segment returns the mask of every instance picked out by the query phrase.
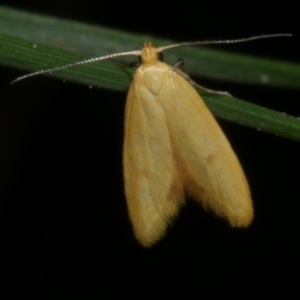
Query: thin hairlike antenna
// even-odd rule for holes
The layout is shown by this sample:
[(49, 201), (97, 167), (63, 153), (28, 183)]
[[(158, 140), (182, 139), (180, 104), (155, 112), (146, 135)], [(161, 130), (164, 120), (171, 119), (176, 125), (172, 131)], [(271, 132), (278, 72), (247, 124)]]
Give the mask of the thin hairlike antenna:
[[(61, 66), (50, 69), (41, 70), (36, 72), (30, 73), (26, 75), (19, 77), (10, 83), (12, 84), (24, 79), (34, 76), (43, 74), (50, 73), (61, 70), (76, 66), (90, 63), (108, 59), (116, 57), (123, 56), (133, 55), (137, 56), (141, 55), (142, 51), (140, 50), (134, 50), (136, 51), (123, 52), (110, 54), (103, 56), (92, 58)], [(224, 44), (239, 43), (262, 39), (280, 37), (289, 37), (293, 34), (286, 33), (278, 34), (274, 34), (255, 36), (245, 38), (229, 40), (223, 40), (203, 41), (185, 42), (166, 46), (157, 48), (157, 52), (161, 52), (168, 49), (184, 46), (200, 45), (219, 44)]]
[(40, 75), (46, 73), (52, 73), (52, 72), (61, 70), (80, 65), (82, 65), (90, 63), (108, 59), (115, 57), (122, 56), (134, 55), (138, 56), (141, 55), (141, 50), (134, 50), (136, 51), (123, 52), (119, 53), (109, 54), (104, 56), (87, 59), (85, 60), (72, 63), (62, 66), (49, 69), (42, 70), (19, 77), (10, 83), (12, 84), (19, 81), (33, 76)]
[(157, 48), (161, 51), (162, 51), (173, 48), (184, 46), (201, 45), (220, 44), (226, 44), (241, 43), (256, 40), (269, 38), (282, 37), (289, 37), (293, 36), (292, 34), (288, 33), (280, 33), (278, 34), (274, 34), (264, 35), (254, 36), (246, 38), (228, 40), (224, 40), (202, 41), (186, 42), (170, 45), (163, 47)]

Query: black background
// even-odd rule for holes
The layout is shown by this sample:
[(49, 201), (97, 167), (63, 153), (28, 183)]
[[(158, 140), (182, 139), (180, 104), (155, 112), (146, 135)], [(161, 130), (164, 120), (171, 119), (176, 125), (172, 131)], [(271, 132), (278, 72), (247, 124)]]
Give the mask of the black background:
[[(270, 296), (279, 294), (287, 298), (293, 289), (284, 285), (280, 275), (276, 280), (270, 275), (299, 272), (299, 194), (300, 144), (296, 142), (220, 120), (221, 126), (236, 152), (245, 171), (251, 188), (255, 210), (255, 219), (249, 229), (231, 229), (226, 222), (205, 211), (193, 201), (188, 201), (164, 239), (150, 249), (144, 249), (135, 240), (127, 214), (122, 174), (123, 119), (126, 94), (96, 89), (42, 76), (10, 86), (8, 82), (25, 73), (14, 69), (1, 66), (1, 96), (5, 109), (1, 114), (1, 202), (1, 269), (2, 283), (13, 292), (20, 290), (26, 293), (43, 292), (51, 295), (59, 292), (113, 296), (123, 296), (127, 294), (144, 298), (150, 297), (183, 295), (200, 297), (207, 292), (212, 296), (220, 290), (232, 294), (263, 290)], [(147, 33), (180, 41), (210, 39), (228, 39), (269, 33), (290, 32), (295, 34), (294, 38), (278, 39), (235, 45), (222, 45), (223, 49), (295, 62), (299, 63), (298, 29), (299, 21), (292, 16), (293, 8), (248, 5), (244, 3), (239, 5), (185, 2), (168, 4), (165, 8), (158, 2), (137, 3), (92, 1), (81, 2), (1, 1), (11, 7), (134, 32)], [(236, 84), (193, 78), (200, 84), (216, 90), (226, 90), (236, 97), (296, 116), (300, 116), (299, 91)], [(268, 274), (261, 281), (259, 275)]]

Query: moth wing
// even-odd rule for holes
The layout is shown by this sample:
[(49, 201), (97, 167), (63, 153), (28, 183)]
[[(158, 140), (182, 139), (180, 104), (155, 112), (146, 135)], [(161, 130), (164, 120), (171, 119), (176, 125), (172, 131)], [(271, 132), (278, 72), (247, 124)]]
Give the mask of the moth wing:
[(199, 95), (186, 79), (170, 68), (168, 82), (165, 83), (161, 89), (157, 99), (161, 104), (166, 117), (174, 153), (178, 167), (185, 176), (184, 185), (185, 189), (206, 208), (213, 210), (218, 215), (227, 218), (232, 226), (248, 226), (253, 218), (253, 210), (249, 187), (246, 178), (239, 162), (227, 139), (213, 116), (204, 103)]
[(180, 181), (175, 163), (174, 164), (173, 152), (169, 132), (167, 125), (166, 114), (156, 98), (142, 83), (138, 82), (138, 78), (137, 73), (128, 93), (125, 112), (125, 131), (123, 155), (125, 191), (130, 219), (133, 226), (135, 235), (139, 242), (146, 247), (150, 246), (160, 239), (164, 234), (168, 225), (177, 213), (184, 200), (183, 187)]

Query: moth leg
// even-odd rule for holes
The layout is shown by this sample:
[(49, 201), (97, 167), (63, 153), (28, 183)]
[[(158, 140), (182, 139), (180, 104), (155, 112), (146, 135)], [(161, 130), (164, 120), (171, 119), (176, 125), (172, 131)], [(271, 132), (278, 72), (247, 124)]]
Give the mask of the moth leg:
[(183, 72), (185, 72), (185, 67), (184, 60), (181, 58), (180, 58), (173, 67), (174, 68), (178, 69)]
[(135, 61), (129, 62), (122, 62), (118, 61), (117, 64), (130, 78), (132, 78), (135, 76), (127, 69), (130, 68), (137, 68), (141, 65), (140, 62)]
[(197, 87), (206, 92), (213, 94), (223, 95), (228, 96), (232, 96), (232, 95), (225, 91), (217, 91), (209, 89), (198, 84), (193, 80), (192, 80), (190, 76), (184, 72), (185, 67), (183, 59), (179, 59), (175, 65), (173, 66), (173, 70), (182, 76), (192, 85)]
[(117, 64), (121, 67), (127, 68), (125, 67), (132, 68), (136, 68), (140, 66), (141, 64), (141, 63), (137, 61), (125, 62), (118, 61)]

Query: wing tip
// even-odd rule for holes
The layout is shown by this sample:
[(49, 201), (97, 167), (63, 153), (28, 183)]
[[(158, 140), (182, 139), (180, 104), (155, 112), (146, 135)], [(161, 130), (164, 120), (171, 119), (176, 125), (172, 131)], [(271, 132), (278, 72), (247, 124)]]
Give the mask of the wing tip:
[(139, 243), (146, 248), (150, 247), (157, 243), (166, 233), (168, 229), (172, 224), (178, 215), (180, 210), (184, 203), (184, 197), (174, 202), (169, 203), (169, 205), (165, 205), (155, 217), (154, 215), (152, 219), (149, 223), (149, 220), (137, 219), (131, 222), (133, 224), (135, 236)]

